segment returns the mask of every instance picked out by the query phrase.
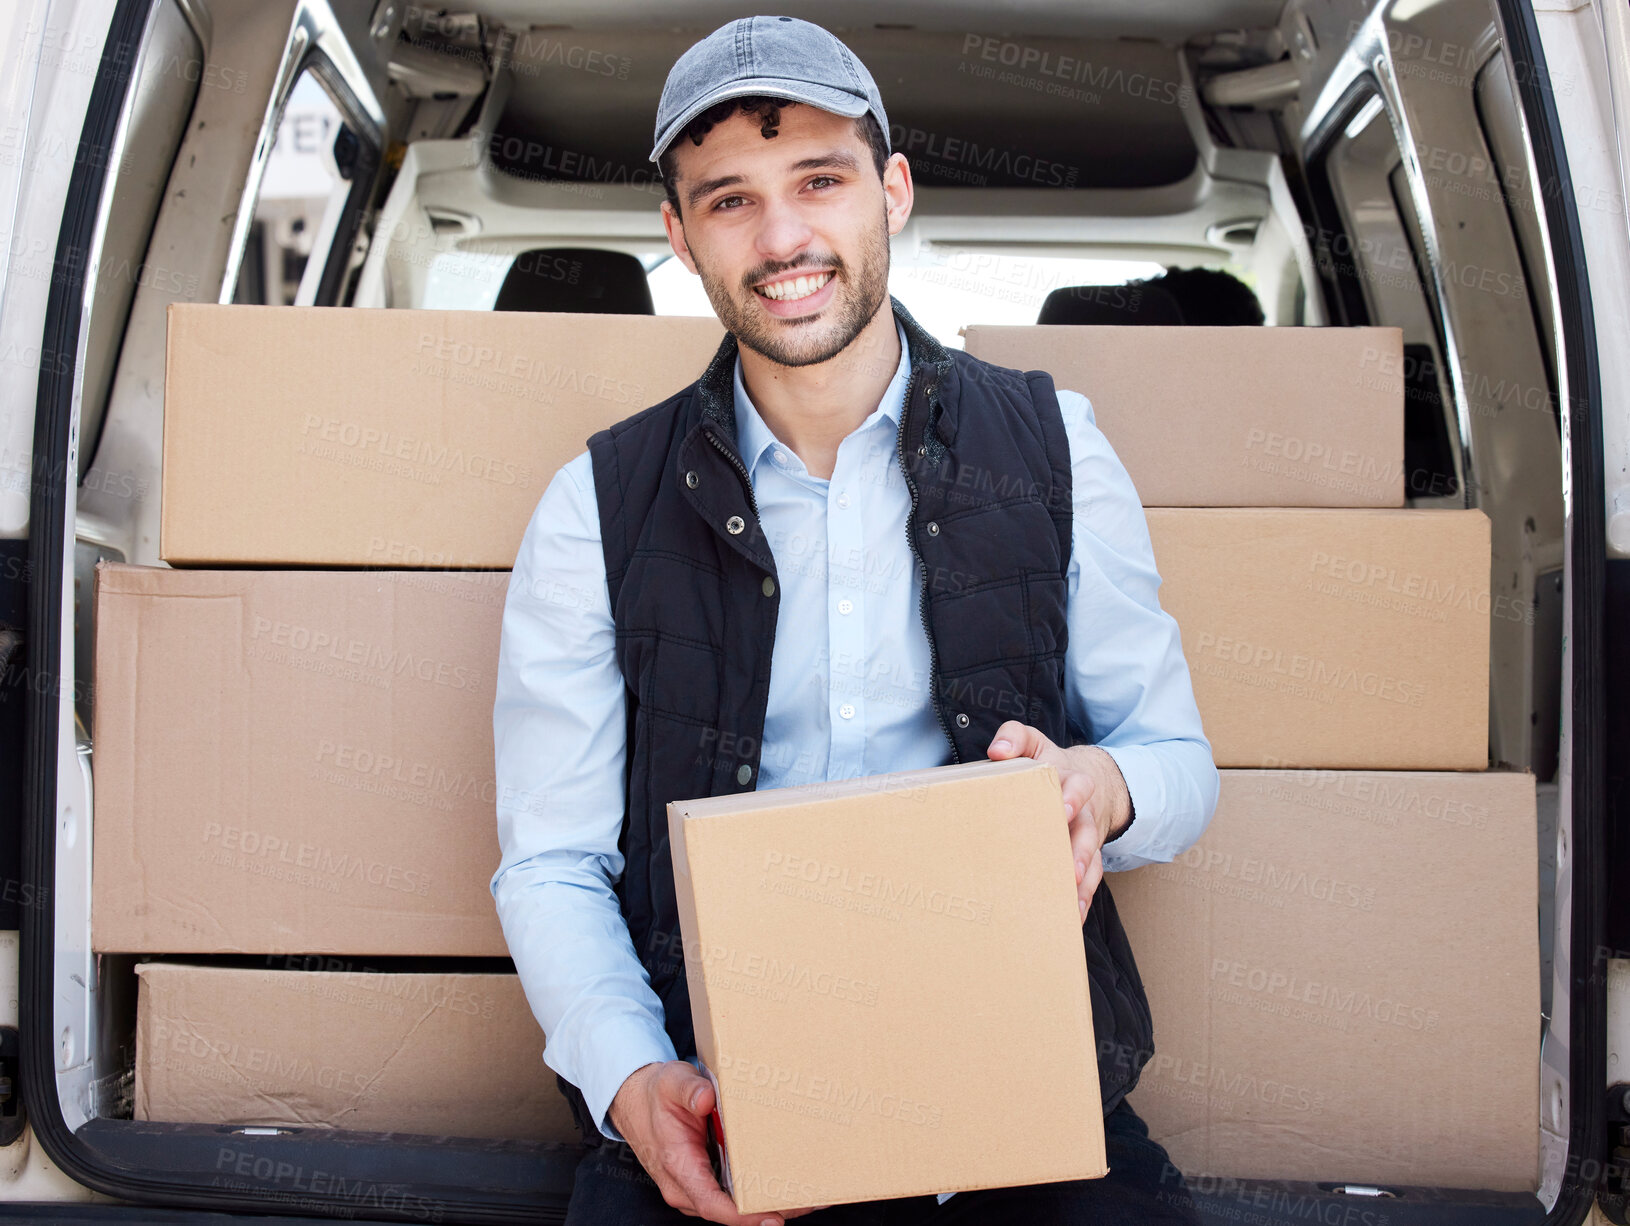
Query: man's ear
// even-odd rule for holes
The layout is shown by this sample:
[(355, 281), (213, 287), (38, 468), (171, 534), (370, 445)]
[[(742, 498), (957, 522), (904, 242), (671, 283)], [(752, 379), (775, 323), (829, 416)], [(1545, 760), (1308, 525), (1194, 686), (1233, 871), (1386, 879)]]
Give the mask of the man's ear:
[(914, 189), (909, 163), (902, 153), (894, 152), (885, 164), (883, 176), (883, 187), (885, 194), (888, 232), (891, 236), (900, 233), (911, 213), (914, 200)]
[(660, 206), (666, 234), (675, 255), (693, 275), (698, 271), (685, 238), (683, 223), (679, 214), (668, 200), (663, 200)]

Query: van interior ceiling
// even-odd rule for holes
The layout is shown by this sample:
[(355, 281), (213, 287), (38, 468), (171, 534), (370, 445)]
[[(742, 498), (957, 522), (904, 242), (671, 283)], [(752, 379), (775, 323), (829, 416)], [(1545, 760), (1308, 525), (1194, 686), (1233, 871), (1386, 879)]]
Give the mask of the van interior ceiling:
[[(779, 10), (827, 25), (871, 67), (917, 187), (913, 218), (891, 245), (900, 298), (915, 312), (945, 286), (1026, 307), (1025, 322), (1190, 324), (1174, 291), (1150, 289), (1136, 313), (1078, 293), (1072, 267), (1224, 269), (1249, 288), (1266, 327), (1379, 326), (1402, 330), (1404, 506), (1419, 510), (1482, 509), (1490, 521), (1489, 764), (1536, 776), (1540, 1017), (1535, 1019), (1537, 1194), (1394, 1187), (1399, 1222), (1429, 1221), (1434, 1203), (1492, 1222), (1541, 1222), (1569, 1176), (1569, 1037), (1569, 918), (1557, 847), (1566, 838), (1564, 677), (1563, 320), (1517, 61), (1497, 0), (1101, 0), (1031, 0), (999, 6), (967, 0), (787, 0)], [(195, 51), (241, 67), (248, 89), (202, 89), (130, 126), (131, 164), (169, 167), (168, 186), (121, 181), (118, 244), (176, 270), (182, 283), (96, 296), (87, 350), (74, 580), (82, 598), (72, 650), (78, 677), (92, 676), (92, 571), (99, 560), (160, 564), (160, 499), (129, 496), (132, 483), (156, 492), (161, 471), (166, 307), (171, 301), (682, 314), (657, 286), (669, 251), (658, 210), (663, 190), (648, 153), (653, 108), (668, 69), (686, 47), (742, 10), (721, 0), (673, 0), (653, 9), (627, 0), (491, 0), (448, 7), (289, 0), (159, 0), (139, 35), (151, 55)], [(212, 1181), (226, 1130), (132, 1120), (137, 957), (93, 952), (85, 935), (91, 839), (56, 842), (57, 1009), (64, 1048), (53, 1072), (64, 1128), (88, 1148), (70, 1173), (123, 1195), (213, 1207), (275, 1204), (275, 1197)], [(470, 1221), (559, 1220), (576, 1151), (568, 1145), (446, 1140), (416, 1148), (361, 1133), (276, 1135), (231, 1141), (273, 1158), (400, 1184), (414, 1199), (368, 1210), (410, 1219), (433, 1202)], [(305, 198), (253, 199), (271, 154), (231, 135), (277, 124), (300, 73), (333, 116), (321, 149), (331, 178)], [(1294, 1187), (1313, 1205), (1352, 1204), (1343, 1171)], [(309, 21), (310, 63), (268, 55), (291, 21)], [(553, 259), (584, 269), (584, 287), (566, 295), (545, 272)], [(88, 686), (77, 731), (87, 795), (93, 754)], [(452, 959), (411, 959), (387, 970), (453, 971)], [(145, 1171), (138, 1185), (105, 1173), (123, 1167)], [(283, 95), (264, 117), (254, 94)], [(1218, 1191), (1217, 1222), (1238, 1210)], [(1481, 169), (1448, 167), (1444, 149)]]

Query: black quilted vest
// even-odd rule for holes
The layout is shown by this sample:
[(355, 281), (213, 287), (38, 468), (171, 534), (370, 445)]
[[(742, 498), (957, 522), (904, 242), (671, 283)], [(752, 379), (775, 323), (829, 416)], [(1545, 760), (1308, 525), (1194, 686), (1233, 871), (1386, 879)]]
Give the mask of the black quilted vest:
[[(775, 562), (761, 529), (737, 443), (733, 393), (736, 342), (728, 334), (698, 383), (589, 439), (619, 663), (627, 688), (626, 808), (620, 844), (627, 866), (617, 889), (634, 947), (665, 1010), (665, 1026), (681, 1059), (695, 1054), (694, 1036), (673, 882), (665, 805), (669, 800), (749, 791), (757, 784), (779, 594)], [(1072, 506), (1069, 448), (1050, 375), (1004, 369), (943, 348), (896, 302), (892, 306), (908, 337), (911, 373), (897, 446), (914, 507), (903, 526), (915, 555), (933, 667), (934, 702), (948, 742), (948, 761), (982, 761), (997, 728), (1009, 718), (1035, 725), (1059, 745), (1089, 739), (1066, 722), (1063, 687)], [(1106, 881), (1096, 892), (1083, 930), (1105, 1113), (1129, 1092), (1153, 1047), (1148, 1002)], [(601, 1137), (575, 1087), (561, 1080), (588, 1143)]]

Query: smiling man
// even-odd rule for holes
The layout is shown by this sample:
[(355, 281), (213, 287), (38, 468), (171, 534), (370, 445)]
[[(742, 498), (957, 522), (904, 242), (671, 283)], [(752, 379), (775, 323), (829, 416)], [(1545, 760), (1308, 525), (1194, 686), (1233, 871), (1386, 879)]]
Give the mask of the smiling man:
[(711, 1172), (704, 1136), (714, 1091), (698, 1070), (664, 816), (667, 801), (991, 758), (1030, 756), (1058, 766), (1076, 864), (1111, 1172), (1103, 1179), (818, 1209), (810, 1223), (1193, 1221), (1176, 1173), (1125, 1099), (1153, 1045), (1148, 1003), (1102, 872), (1173, 858), (1201, 835), (1217, 798), (1217, 774), (1199, 720), (1176, 626), (1157, 601), (1158, 578), (1139, 499), (1081, 395), (1055, 389), (1047, 374), (1000, 369), (937, 344), (888, 293), (889, 242), (912, 212), (913, 184), (869, 72), (837, 38), (806, 21), (764, 16), (730, 23), (690, 49), (673, 67), (659, 103), (654, 151), (669, 195), (661, 210), (673, 252), (701, 280), (728, 335), (700, 381), (600, 434), (551, 481), (523, 537), (505, 608), (495, 715), (502, 862), (491, 886), (517, 968), (591, 1152), (578, 1168), (568, 1223), (742, 1222)]

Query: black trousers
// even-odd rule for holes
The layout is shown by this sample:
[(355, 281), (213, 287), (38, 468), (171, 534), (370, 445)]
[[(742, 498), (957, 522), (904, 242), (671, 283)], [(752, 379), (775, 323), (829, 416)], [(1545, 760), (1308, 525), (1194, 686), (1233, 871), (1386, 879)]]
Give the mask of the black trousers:
[[(982, 1226), (1006, 1223), (1041, 1226), (1090, 1223), (1094, 1226), (1142, 1226), (1161, 1223), (1195, 1225), (1198, 1221), (1191, 1201), (1164, 1148), (1149, 1139), (1146, 1125), (1125, 1102), (1104, 1119), (1109, 1174), (1102, 1179), (959, 1192), (941, 1207), (933, 1195), (842, 1205), (791, 1220), (788, 1226)], [(628, 1145), (605, 1141), (579, 1163), (566, 1226), (666, 1226), (699, 1221), (668, 1206)]]

